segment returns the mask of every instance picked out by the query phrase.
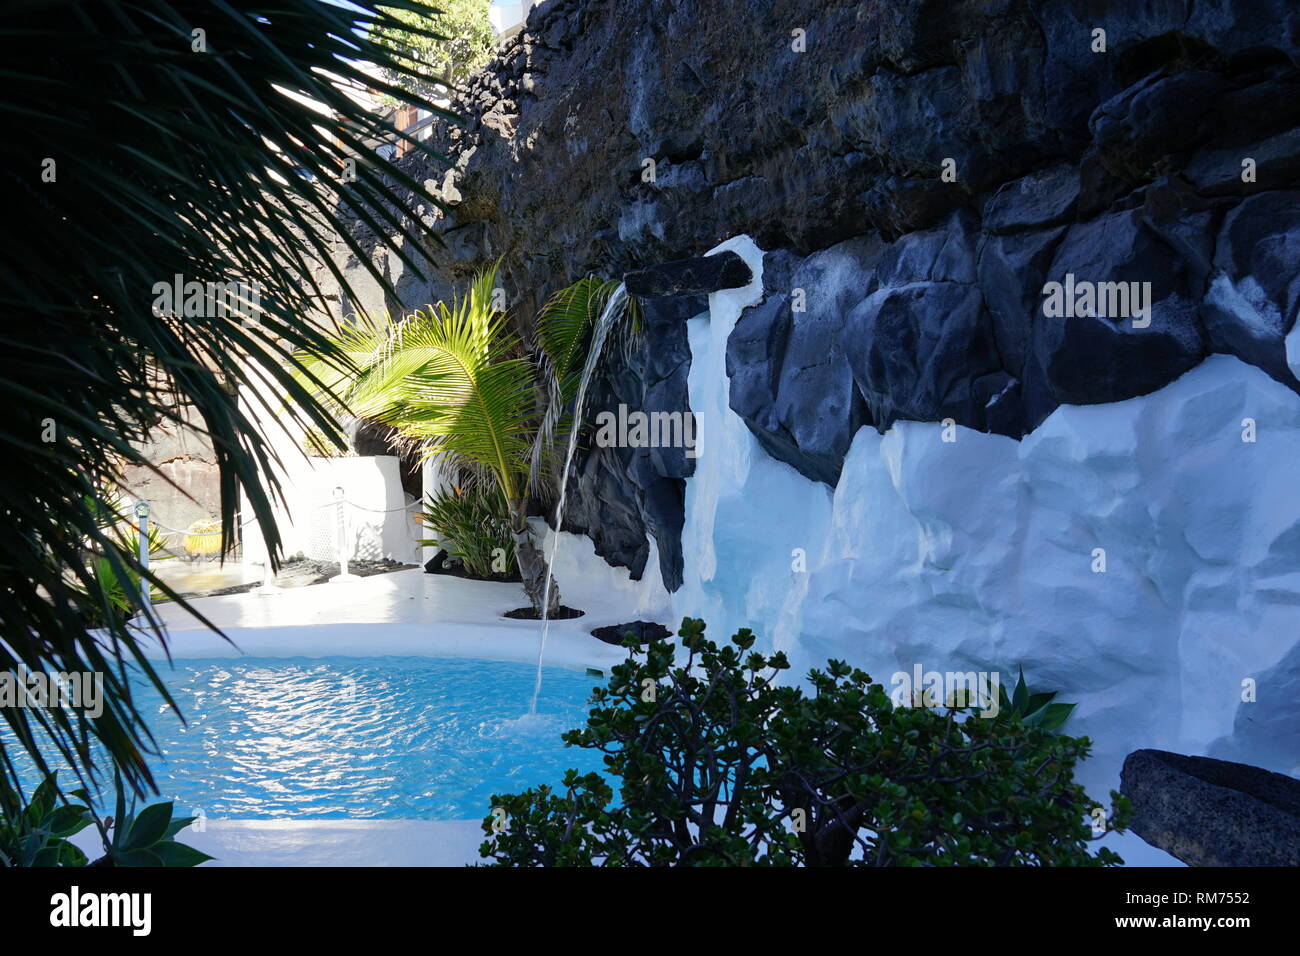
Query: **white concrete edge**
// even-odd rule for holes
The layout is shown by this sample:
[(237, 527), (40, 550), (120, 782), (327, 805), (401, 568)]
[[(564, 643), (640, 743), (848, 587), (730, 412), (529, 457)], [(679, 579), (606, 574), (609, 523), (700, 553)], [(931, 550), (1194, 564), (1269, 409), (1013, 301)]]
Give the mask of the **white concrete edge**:
[[(508, 621), (500, 625), (469, 626), (455, 622), (441, 625), (394, 623), (250, 627), (229, 627), (223, 630), (227, 639), (212, 631), (189, 631), (170, 634), (166, 649), (151, 632), (143, 648), (145, 657), (151, 661), (208, 659), (275, 658), (374, 657), (401, 656), (470, 659), (537, 664), (539, 639), (536, 622), (517, 622), (524, 627), (513, 629)], [(584, 632), (554, 629), (548, 635), (544, 665), (576, 669), (595, 668), (607, 673), (614, 665), (626, 659), (626, 649), (602, 643)]]

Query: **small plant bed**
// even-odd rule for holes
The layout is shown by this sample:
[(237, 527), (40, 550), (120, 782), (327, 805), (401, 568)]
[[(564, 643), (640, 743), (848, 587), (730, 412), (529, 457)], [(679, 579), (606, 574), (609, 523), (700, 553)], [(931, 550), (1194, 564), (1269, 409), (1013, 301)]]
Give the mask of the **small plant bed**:
[(516, 565), (509, 573), (499, 573), (484, 575), (473, 573), (466, 567), (462, 561), (448, 555), (447, 551), (442, 549), (424, 565), (424, 572), (432, 574), (442, 574), (472, 580), (514, 583), (521, 583), (522, 579)]
[[(512, 609), (504, 613), (503, 617), (518, 620), (541, 620), (540, 612), (531, 606)], [(585, 612), (574, 608), (562, 605), (553, 614), (549, 615), (549, 620), (564, 620), (578, 618), (584, 616)]]
[(623, 646), (626, 638), (629, 634), (634, 638), (637, 645), (643, 645), (654, 641), (665, 640), (673, 636), (673, 632), (667, 627), (658, 623), (638, 620), (624, 624), (596, 628), (591, 631), (592, 635), (602, 642), (617, 646)]

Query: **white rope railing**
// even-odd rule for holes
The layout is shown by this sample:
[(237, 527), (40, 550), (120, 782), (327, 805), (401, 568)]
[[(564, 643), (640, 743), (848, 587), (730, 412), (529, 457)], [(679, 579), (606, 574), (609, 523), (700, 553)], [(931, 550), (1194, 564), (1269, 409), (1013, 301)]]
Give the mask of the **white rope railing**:
[[(362, 511), (373, 513), (383, 513), (383, 514), (407, 511), (413, 506), (418, 505), (418, 501), (414, 501), (400, 507), (392, 509), (378, 509), (368, 508), (346, 499), (343, 499), (342, 503)], [(318, 506), (320, 508), (335, 507), (341, 502), (335, 501), (330, 501)]]
[[(194, 531), (187, 529), (175, 529), (156, 520), (152, 521), (153, 526), (161, 529), (171, 534), (179, 534), (192, 537), (220, 536), (223, 532), (219, 531), (205, 532)], [(257, 518), (252, 518), (242, 523), (237, 526), (241, 530), (256, 522)]]
[[(347, 505), (359, 511), (375, 514), (388, 514), (408, 511), (419, 504), (418, 499), (392, 509), (377, 509), (364, 506), (346, 499), (344, 489), (340, 486), (335, 488), (335, 499), (318, 506), (322, 508), (337, 508), (336, 539), (335, 543), (340, 573), (330, 579), (330, 583), (359, 580), (359, 576), (349, 572), (346, 547), (347, 539), (346, 519), (343, 506)], [(135, 504), (141, 565), (146, 572), (149, 568), (149, 548), (150, 504), (142, 499)], [(272, 568), (272, 562), (268, 559), (264, 564), (264, 582), (252, 592), (259, 594), (275, 594), (284, 590), (274, 583), (276, 575)], [(172, 528), (158, 521), (154, 521), (153, 526), (169, 534), (182, 535), (188, 538), (222, 536), (222, 531), (196, 531)], [(143, 602), (146, 608), (150, 606), (149, 582), (142, 578), (141, 589)], [(258, 522), (254, 517), (239, 524), (237, 529), (241, 530)]]

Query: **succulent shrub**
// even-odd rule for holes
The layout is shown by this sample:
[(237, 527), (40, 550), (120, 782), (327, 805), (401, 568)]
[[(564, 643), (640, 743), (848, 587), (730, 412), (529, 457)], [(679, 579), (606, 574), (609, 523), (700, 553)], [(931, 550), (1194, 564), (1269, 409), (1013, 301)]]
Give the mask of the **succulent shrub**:
[(1030, 692), (1024, 679), (1023, 668), (1019, 671), (1018, 682), (1012, 694), (1009, 698), (1004, 687), (999, 686), (1000, 707), (1003, 712), (1020, 718), (1026, 726), (1037, 727), (1047, 731), (1054, 731), (1059, 729), (1069, 717), (1077, 705), (1073, 703), (1053, 703), (1058, 692)]
[(1087, 845), (1109, 830), (1123, 830), (1127, 816), (1125, 799), (1112, 791), (1110, 808), (1100, 808), (1073, 779), (1074, 766), (1089, 753), (1090, 742), (1028, 726), (1014, 714), (983, 717), (973, 708), (894, 707), (887, 692), (864, 672), (837, 660), (809, 675), (810, 690), (775, 682), (788, 663), (780, 652), (767, 657), (754, 651), (755, 635), (743, 628), (722, 648), (704, 637), (704, 622), (687, 618), (678, 632), (685, 659), (666, 641), (630, 649), (629, 661), (614, 668), (608, 687), (596, 689), (587, 726), (565, 734), (566, 743), (604, 753), (607, 775), (568, 773), (559, 787), (544, 786), (494, 797), (481, 855), (505, 866), (802, 865), (815, 866), (1112, 865), (1122, 861), (1107, 848), (1091, 854)]
[(58, 789), (56, 773), (45, 777), (26, 806), (16, 806), (0, 817), (0, 866), (21, 867), (86, 866), (86, 855), (69, 839), (95, 821), (83, 791), (76, 790), (69, 794), (80, 802), (59, 802), (57, 794)]
[(194, 817), (174, 817), (174, 805), (170, 802), (153, 803), (136, 812), (134, 802), (123, 787), (120, 776), (115, 775), (117, 790), (115, 814), (101, 829), (106, 855), (91, 865), (125, 867), (193, 867), (213, 857), (174, 839), (178, 833), (193, 822)]

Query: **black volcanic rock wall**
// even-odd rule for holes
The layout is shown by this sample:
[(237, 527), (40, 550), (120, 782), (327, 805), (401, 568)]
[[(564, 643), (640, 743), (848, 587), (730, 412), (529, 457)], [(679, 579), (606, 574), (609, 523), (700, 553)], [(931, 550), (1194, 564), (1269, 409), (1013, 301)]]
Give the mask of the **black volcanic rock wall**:
[[(880, 0), (855, 4), (811, 0), (549, 0), (459, 99), (469, 124), (446, 132), (441, 144), (456, 162), (449, 173), (410, 159), (441, 185), (452, 215), (428, 214), (433, 280), (417, 281), (385, 259), (407, 307), (422, 304), (497, 256), (521, 323), (527, 323), (548, 292), (590, 271), (609, 276), (660, 261), (700, 255), (725, 238), (747, 232), (766, 250), (764, 301), (744, 313), (729, 343), (730, 402), (766, 450), (812, 479), (834, 485), (853, 434), (864, 424), (883, 430), (897, 419), (943, 420), (1018, 438), (1061, 404), (1117, 401), (1158, 389), (1214, 351), (1231, 352), (1294, 388), (1282, 340), (1294, 324), (1300, 287), (1300, 8), (1291, 0), (1048, 0)], [(659, 539), (666, 584), (679, 582), (683, 464), (647, 450), (600, 449), (583, 461), (569, 518), (610, 561), (643, 570), (648, 532)], [(683, 408), (688, 357), (679, 323), (652, 322), (642, 343), (609, 365), (588, 415), (621, 402), (647, 410)], [(1087, 315), (1045, 317), (1042, 287), (1068, 274), (1090, 282), (1151, 282), (1151, 324)]]
[[(625, 566), (639, 580), (649, 557), (648, 533), (657, 541), (662, 581), (670, 591), (682, 584), (683, 561), (680, 537), (684, 522), (685, 480), (694, 472), (694, 462), (681, 447), (600, 447), (594, 444), (575, 466), (578, 474), (571, 476), (563, 529), (592, 536), (598, 553)], [(607, 369), (588, 397), (585, 418), (592, 421), (599, 411), (623, 405), (633, 410), (690, 414), (686, 379), (691, 362), (685, 321), (707, 311), (706, 296), (678, 296), (666, 299), (648, 299), (643, 303), (641, 335), (632, 340), (630, 349), (610, 348)]]

